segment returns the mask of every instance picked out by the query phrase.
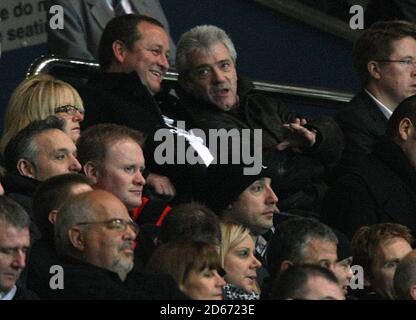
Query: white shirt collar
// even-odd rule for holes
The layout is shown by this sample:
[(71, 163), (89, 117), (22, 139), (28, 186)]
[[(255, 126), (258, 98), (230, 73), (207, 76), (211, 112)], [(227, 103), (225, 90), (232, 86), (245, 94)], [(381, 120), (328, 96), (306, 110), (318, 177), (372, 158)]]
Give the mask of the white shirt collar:
[[(124, 10), (127, 14), (134, 13), (130, 3), (128, 0), (121, 0), (121, 3), (124, 9)], [(107, 4), (112, 11), (114, 11), (114, 8), (112, 6), (112, 0), (106, 0)]]
[(379, 100), (366, 89), (363, 90), (374, 100), (374, 101), (380, 110), (387, 119), (389, 119), (391, 116), (393, 112), (388, 108)]
[(6, 293), (0, 292), (0, 300), (12, 300), (14, 297), (17, 291), (17, 287), (15, 285), (10, 291)]

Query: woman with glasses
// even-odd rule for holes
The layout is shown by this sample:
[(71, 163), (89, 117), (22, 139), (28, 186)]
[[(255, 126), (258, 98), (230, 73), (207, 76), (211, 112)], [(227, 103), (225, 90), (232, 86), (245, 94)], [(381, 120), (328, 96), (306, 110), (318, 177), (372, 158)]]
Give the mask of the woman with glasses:
[(222, 277), (223, 273), (220, 262), (217, 246), (203, 242), (172, 241), (162, 244), (155, 250), (146, 266), (147, 273), (156, 274), (168, 274), (172, 276), (178, 285), (179, 289), (192, 300), (223, 300), (223, 294), (222, 289), (225, 283)]
[(14, 91), (5, 112), (4, 131), (0, 144), (0, 150), (3, 155), (6, 146), (11, 139), (31, 122), (35, 120), (43, 120), (52, 114), (65, 121), (65, 131), (75, 143), (80, 135), (80, 124), (84, 119), (84, 110), (83, 103), (77, 91), (69, 84), (45, 74), (41, 74), (24, 79)]
[(257, 281), (257, 270), (261, 267), (261, 263), (255, 256), (255, 243), (249, 229), (237, 224), (223, 222), (221, 225), (221, 233), (222, 239), (220, 249), (221, 262), (225, 272), (224, 279), (227, 283), (224, 289), (224, 300), (259, 300), (260, 290)]

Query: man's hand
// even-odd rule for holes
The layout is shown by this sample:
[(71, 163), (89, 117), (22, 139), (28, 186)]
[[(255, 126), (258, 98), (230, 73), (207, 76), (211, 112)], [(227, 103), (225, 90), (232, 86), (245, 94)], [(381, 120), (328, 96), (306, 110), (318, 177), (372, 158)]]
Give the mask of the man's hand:
[(315, 144), (316, 140), (316, 132), (310, 130), (302, 126), (308, 122), (304, 119), (296, 118), (295, 121), (289, 124), (284, 124), (283, 127), (285, 130), (285, 138), (282, 142), (277, 145), (277, 149), (280, 151), (284, 150), (289, 147), (296, 152), (301, 152), (300, 148), (310, 148)]
[(175, 196), (176, 192), (175, 188), (168, 177), (159, 175), (154, 173), (149, 173), (149, 174), (146, 180), (146, 183), (151, 186), (154, 190), (156, 194), (170, 196)]

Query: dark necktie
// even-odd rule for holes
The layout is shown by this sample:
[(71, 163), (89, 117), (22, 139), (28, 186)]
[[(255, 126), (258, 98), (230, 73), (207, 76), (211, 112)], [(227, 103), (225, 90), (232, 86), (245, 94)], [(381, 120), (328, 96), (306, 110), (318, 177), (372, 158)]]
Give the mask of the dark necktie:
[(121, 1), (122, 0), (112, 0), (112, 3), (115, 14), (115, 16), (119, 16), (127, 14), (123, 7)]

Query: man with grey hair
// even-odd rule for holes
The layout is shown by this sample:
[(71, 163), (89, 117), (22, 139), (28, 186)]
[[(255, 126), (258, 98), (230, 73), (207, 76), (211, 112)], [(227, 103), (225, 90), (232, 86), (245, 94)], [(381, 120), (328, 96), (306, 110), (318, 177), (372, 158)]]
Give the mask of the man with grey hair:
[(2, 182), (7, 195), (22, 205), (31, 217), (32, 197), (40, 182), (54, 176), (67, 173), (80, 171), (81, 166), (76, 157), (77, 149), (70, 137), (63, 130), (63, 124), (61, 120), (53, 116), (44, 120), (34, 121), (12, 138), (6, 147), (4, 155), (7, 174)]
[(144, 275), (133, 269), (134, 265), (134, 258), (135, 240), (138, 234), (138, 227), (131, 219), (124, 204), (115, 196), (105, 190), (95, 190), (74, 196), (63, 205), (57, 218), (55, 226), (55, 244), (58, 254), (62, 257), (61, 264), (64, 274), (62, 290), (51, 290), (49, 299), (97, 299), (112, 300), (169, 299), (182, 297), (172, 279), (163, 277), (153, 277)]
[(395, 299), (400, 300), (416, 300), (416, 250), (413, 250), (405, 256), (400, 262), (397, 267), (394, 276), (394, 285)]
[[(185, 117), (188, 125), (201, 128), (207, 137), (210, 129), (227, 129), (248, 130), (262, 129), (262, 141), (263, 157), (268, 158), (285, 178), (286, 182), (279, 185), (279, 194), (282, 194), (280, 205), (283, 210), (294, 208), (315, 211), (326, 189), (323, 179), (323, 167), (336, 163), (343, 148), (342, 133), (333, 120), (329, 118), (309, 121), (298, 115), (285, 109), (283, 105), (277, 100), (254, 91), (253, 84), (237, 73), (236, 64), (237, 53), (231, 40), (222, 29), (211, 25), (201, 25), (193, 28), (181, 36), (177, 46), (176, 66), (179, 74), (179, 82), (182, 89), (177, 91), (180, 98), (179, 110)], [(256, 145), (250, 140), (251, 147)]]
[(16, 284), (26, 264), (26, 257), (30, 244), (30, 238), (29, 229), (30, 221), (29, 217), (22, 207), (12, 200), (4, 196), (0, 196), (0, 300), (27, 300), (38, 299), (34, 293)]

